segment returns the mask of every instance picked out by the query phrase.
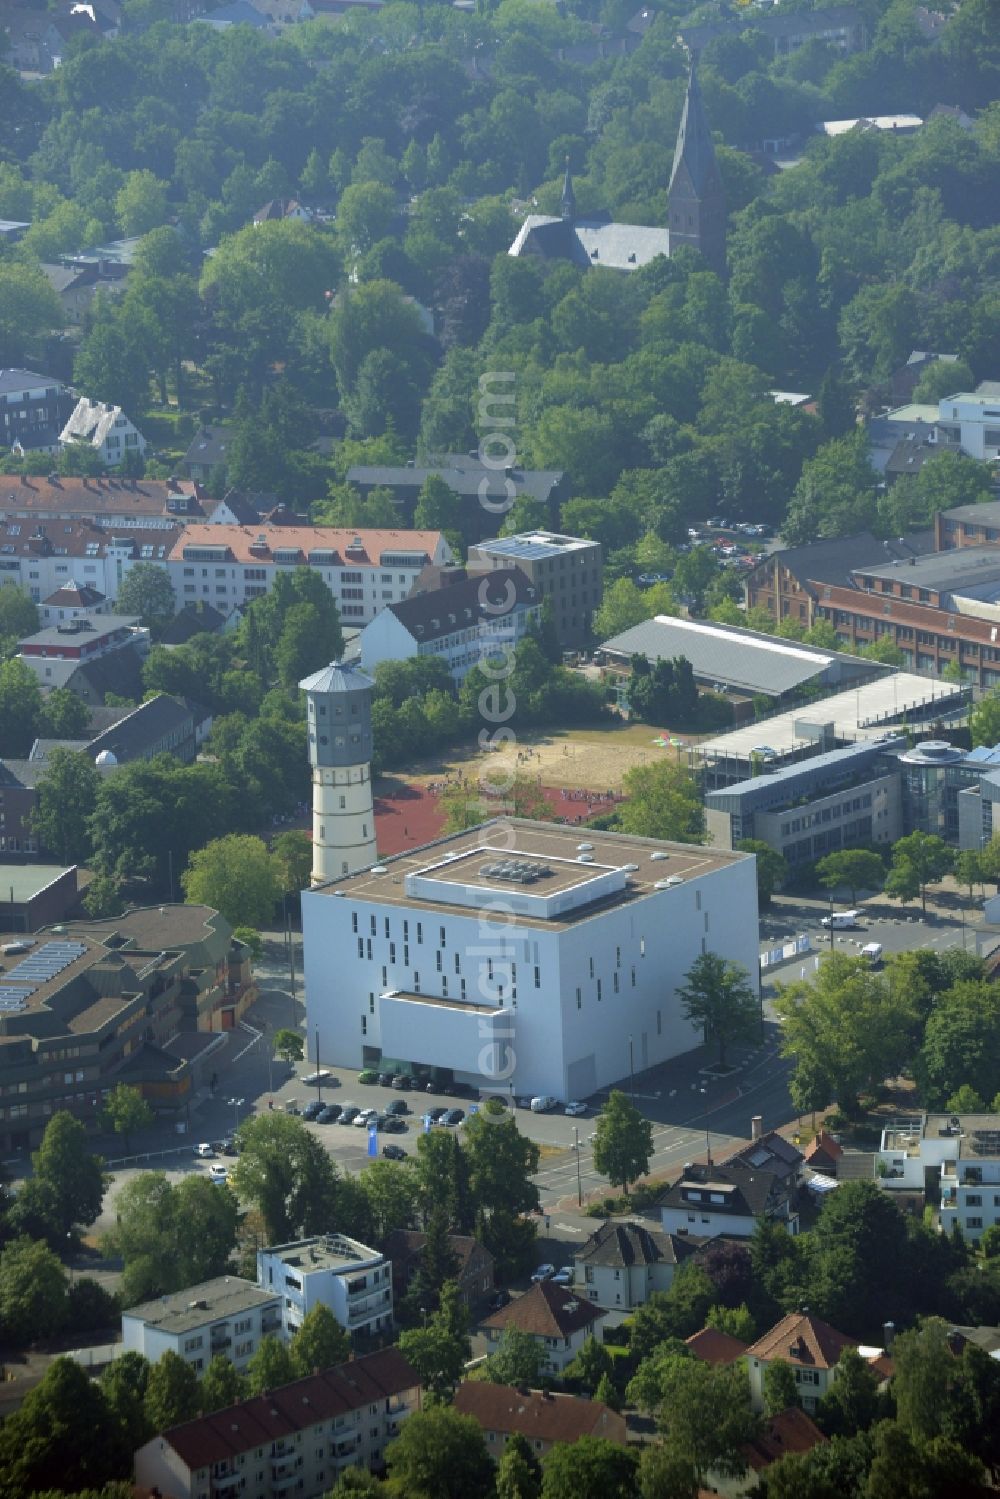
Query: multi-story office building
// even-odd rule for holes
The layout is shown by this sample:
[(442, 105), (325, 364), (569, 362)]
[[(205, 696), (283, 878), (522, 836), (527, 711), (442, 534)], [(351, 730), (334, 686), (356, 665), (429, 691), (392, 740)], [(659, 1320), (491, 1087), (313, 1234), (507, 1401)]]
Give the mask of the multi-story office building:
[(592, 615), (601, 604), (603, 593), (603, 565), (601, 544), (589, 540), (540, 531), (482, 541), (469, 549), (468, 564), (470, 572), (481, 569), (519, 568), (538, 591), (543, 602), (548, 601), (554, 628), (562, 645), (569, 650), (583, 646), (590, 641)]
[(263, 1289), (280, 1293), (282, 1325), (286, 1337), (292, 1336), (311, 1309), (324, 1304), (350, 1334), (362, 1340), (393, 1326), (392, 1266), (384, 1255), (345, 1235), (334, 1233), (258, 1250), (258, 1282)]
[(233, 1026), (254, 996), (248, 949), (234, 940), (228, 922), (206, 906), (170, 905), (133, 910), (122, 916), (95, 922), (66, 922), (59, 931), (37, 932), (28, 955), (6, 963), (0, 982), (0, 1151), (21, 1151), (37, 1145), (52, 1114), (64, 1109), (96, 1129), (104, 1095), (121, 1081), (137, 1087), (157, 1110), (184, 1113), (211, 1035)]
[(37, 604), (47, 600), (55, 591), (71, 586), (94, 589), (106, 597), (108, 613), (118, 594), (123, 577), (139, 562), (163, 564), (181, 526), (173, 522), (140, 521), (120, 530), (111, 523), (98, 525), (93, 519), (40, 520), (10, 517), (0, 520), (0, 587), (10, 584), (21, 587)]
[(25, 451), (55, 452), (59, 445), (59, 434), (75, 404), (75, 397), (63, 383), (52, 377), (19, 368), (0, 369), (0, 443), (8, 452), (17, 445)]
[(281, 1296), (234, 1276), (225, 1275), (131, 1308), (122, 1314), (122, 1344), (125, 1351), (136, 1351), (154, 1363), (170, 1350), (202, 1375), (213, 1357), (221, 1354), (241, 1372), (256, 1352), (263, 1337), (281, 1332)]
[(75, 618), (50, 626), (19, 642), (17, 658), (34, 673), (43, 687), (62, 687), (68, 685), (70, 679), (80, 666), (121, 651), (134, 652), (141, 658), (149, 652), (150, 633), (137, 616), (107, 615), (108, 616)]
[(602, 832), (526, 821), (515, 819), (487, 823), (318, 886), (303, 895), (305, 981), (310, 1030), (317, 1026), (337, 1062), (351, 1066), (434, 1067), (472, 1085), (510, 1092), (581, 1099), (634, 1070), (649, 1068), (699, 1044), (700, 1036), (684, 1018), (675, 993), (696, 958), (708, 949), (740, 963), (755, 977), (759, 966), (755, 861), (745, 854)]
[(318, 1499), (335, 1486), (341, 1474), (351, 1467), (382, 1471), (386, 1447), (411, 1413), (420, 1409), (422, 1393), (418, 1374), (394, 1346), (326, 1370), (232, 1406), (168, 1429), (144, 1445), (135, 1455), (135, 1481), (142, 1490), (180, 1499)]
[(278, 574), (304, 565), (316, 571), (331, 591), (344, 623), (364, 625), (389, 604), (405, 600), (426, 564), (441, 566), (452, 560), (451, 549), (440, 531), (353, 530), (341, 528), (262, 524), (258, 527), (205, 525), (189, 525), (176, 540), (167, 561), (178, 609), (196, 601), (207, 601), (224, 613), (270, 591)]

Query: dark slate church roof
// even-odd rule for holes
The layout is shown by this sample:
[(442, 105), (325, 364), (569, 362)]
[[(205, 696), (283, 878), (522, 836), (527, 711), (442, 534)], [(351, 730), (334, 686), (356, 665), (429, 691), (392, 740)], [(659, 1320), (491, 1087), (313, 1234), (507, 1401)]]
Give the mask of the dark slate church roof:
[(708, 126), (696, 70), (692, 67), (678, 134), (668, 193), (672, 194), (678, 189), (686, 189), (687, 194), (702, 199), (722, 192), (722, 187), (712, 137)]
[(669, 255), (669, 234), (668, 229), (611, 222), (596, 216), (570, 222), (561, 218), (531, 214), (525, 219), (509, 253), (515, 256), (534, 253), (546, 259), (568, 260), (582, 267), (599, 266), (620, 270), (635, 270), (660, 255)]

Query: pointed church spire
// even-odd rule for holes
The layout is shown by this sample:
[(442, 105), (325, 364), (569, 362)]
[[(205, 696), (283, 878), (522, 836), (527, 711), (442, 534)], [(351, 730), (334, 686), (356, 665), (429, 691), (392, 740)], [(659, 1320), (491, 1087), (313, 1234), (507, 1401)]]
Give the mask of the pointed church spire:
[(571, 177), (569, 157), (567, 155), (565, 174), (561, 202), (561, 216), (564, 221), (571, 222), (575, 219), (576, 203)]
[(668, 192), (668, 223), (672, 253), (684, 243), (701, 252), (714, 270), (721, 274), (725, 272), (725, 195), (706, 114), (693, 54), (688, 84), (676, 145)]

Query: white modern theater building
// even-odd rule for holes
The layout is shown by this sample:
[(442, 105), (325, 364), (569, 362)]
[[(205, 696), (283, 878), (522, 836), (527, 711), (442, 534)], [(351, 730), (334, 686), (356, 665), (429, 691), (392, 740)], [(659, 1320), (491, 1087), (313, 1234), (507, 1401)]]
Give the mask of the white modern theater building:
[(324, 1055), (340, 1064), (432, 1073), (505, 1094), (582, 1098), (628, 1074), (631, 1060), (637, 1073), (696, 1046), (702, 1038), (682, 1017), (676, 991), (696, 958), (707, 949), (743, 964), (756, 984), (758, 969), (758, 923), (755, 860), (747, 854), (516, 819), (498, 819), (315, 886), (302, 897), (308, 1029), (320, 1032)]

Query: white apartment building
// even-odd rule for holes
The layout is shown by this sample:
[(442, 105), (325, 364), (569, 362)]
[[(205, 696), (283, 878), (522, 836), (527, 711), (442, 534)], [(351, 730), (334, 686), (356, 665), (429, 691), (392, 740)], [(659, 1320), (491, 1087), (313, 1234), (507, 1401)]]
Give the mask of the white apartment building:
[(937, 1183), (940, 1189), (940, 1226), (947, 1233), (956, 1222), (968, 1243), (976, 1245), (985, 1229), (1000, 1223), (1000, 1114), (927, 1115), (895, 1121), (884, 1130), (876, 1165), (881, 1185), (889, 1189), (907, 1189), (923, 1191)]
[(445, 661), (456, 683), (460, 683), (474, 666), (515, 649), (541, 615), (541, 593), (518, 568), (510, 568), (470, 576), (386, 606), (362, 631), (360, 641), (362, 669), (372, 673), (379, 662), (434, 655)]
[(343, 1234), (330, 1234), (258, 1250), (258, 1284), (264, 1292), (280, 1295), (283, 1336), (290, 1338), (300, 1326), (305, 1316), (317, 1305), (325, 1305), (352, 1336), (370, 1336), (393, 1327), (392, 1265), (384, 1255)]
[(266, 1334), (280, 1335), (282, 1330), (282, 1298), (277, 1291), (266, 1291), (236, 1276), (226, 1276), (205, 1282), (132, 1308), (122, 1314), (122, 1350), (139, 1352), (154, 1363), (168, 1350), (180, 1356), (201, 1376), (215, 1355), (223, 1355), (240, 1371), (246, 1366)]
[(640, 1071), (697, 1046), (702, 1036), (683, 1017), (675, 993), (696, 958), (708, 949), (741, 963), (756, 980), (758, 968), (758, 915), (754, 859), (743, 854), (563, 826), (516, 819), (490, 821), (303, 893), (304, 965), (309, 1028), (318, 1028), (334, 1061), (346, 1066), (433, 1067), (463, 1082), (500, 1092), (583, 1099), (634, 1070)]
[(171, 1428), (153, 1438), (134, 1454), (135, 1483), (143, 1490), (181, 1499), (321, 1499), (350, 1467), (382, 1471), (387, 1444), (397, 1436), (408, 1415), (420, 1409), (422, 1393), (418, 1375), (396, 1347), (389, 1347)]
[(938, 403), (937, 440), (940, 447), (960, 450), (972, 457), (982, 460), (997, 459), (1000, 455), (1000, 381), (983, 381), (974, 392), (961, 392), (942, 398)]
[(305, 565), (315, 570), (331, 590), (344, 624), (365, 625), (388, 605), (406, 599), (421, 571), (430, 563), (440, 567), (454, 559), (442, 532), (375, 529), (359, 531), (338, 528), (262, 524), (254, 526), (187, 525), (172, 547), (167, 565), (179, 609), (196, 601), (209, 602), (225, 615), (255, 597), (267, 595), (280, 571)]
[(37, 604), (71, 583), (96, 590), (105, 596), (109, 606), (117, 599), (123, 577), (140, 561), (163, 566), (180, 526), (139, 525), (119, 530), (80, 520), (51, 521), (13, 518), (0, 521), (0, 587), (10, 584), (22, 588)]
[(147, 441), (120, 407), (81, 398), (60, 433), (59, 442), (62, 447), (84, 446), (92, 450), (108, 468), (118, 467), (129, 454), (142, 458), (147, 448)]
[(678, 1265), (695, 1253), (703, 1240), (664, 1233), (639, 1222), (609, 1222), (601, 1226), (575, 1253), (575, 1291), (603, 1307), (629, 1309), (646, 1304), (652, 1293), (669, 1291)]

